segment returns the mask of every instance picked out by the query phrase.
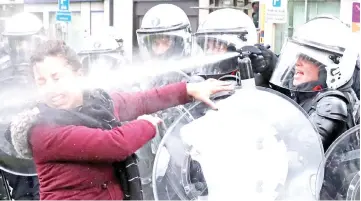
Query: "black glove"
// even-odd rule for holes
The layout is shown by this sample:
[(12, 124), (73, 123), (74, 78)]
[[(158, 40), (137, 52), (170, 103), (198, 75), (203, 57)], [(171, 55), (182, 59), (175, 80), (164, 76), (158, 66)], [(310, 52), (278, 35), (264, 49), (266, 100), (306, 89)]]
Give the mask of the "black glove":
[(273, 71), (276, 66), (278, 59), (278, 58), (275, 53), (274, 53), (269, 49), (270, 47), (269, 45), (265, 46), (261, 44), (257, 44), (255, 45), (261, 52), (261, 54), (257, 54), (257, 55), (254, 54), (250, 56), (251, 61), (254, 72), (257, 73), (261, 74), (264, 79), (268, 81), (269, 81), (272, 75)]

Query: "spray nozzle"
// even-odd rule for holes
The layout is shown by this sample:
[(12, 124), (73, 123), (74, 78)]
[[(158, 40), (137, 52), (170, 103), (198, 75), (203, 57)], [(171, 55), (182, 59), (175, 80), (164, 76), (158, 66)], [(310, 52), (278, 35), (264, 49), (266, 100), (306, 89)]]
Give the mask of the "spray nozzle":
[(254, 73), (252, 67), (250, 58), (254, 57), (255, 56), (262, 55), (262, 53), (260, 49), (254, 46), (245, 46), (237, 50), (235, 46), (234, 45), (230, 45), (227, 47), (227, 51), (230, 52), (235, 52), (239, 53), (238, 57), (237, 58), (237, 63), (239, 75), (238, 75), (241, 79), (242, 80), (254, 78)]
[(246, 57), (242, 58), (238, 58), (238, 66), (241, 79), (242, 80), (244, 80), (254, 78), (254, 74), (250, 58), (249, 57)]
[(249, 57), (253, 57), (258, 55), (262, 55), (262, 54), (261, 50), (254, 46), (245, 46), (239, 49), (236, 49), (236, 47), (232, 45), (230, 45), (227, 47), (227, 51), (230, 52), (236, 52), (240, 54), (238, 57), (242, 59), (242, 58)]

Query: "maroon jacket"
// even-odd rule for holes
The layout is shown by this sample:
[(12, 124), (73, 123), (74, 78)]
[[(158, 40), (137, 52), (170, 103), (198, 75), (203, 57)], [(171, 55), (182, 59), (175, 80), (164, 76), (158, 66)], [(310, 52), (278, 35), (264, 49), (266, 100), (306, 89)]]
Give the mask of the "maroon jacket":
[[(40, 125), (33, 126), (30, 131), (31, 133), (30, 141), (33, 158), (35, 162), (40, 183), (40, 199), (45, 200), (122, 200), (123, 198), (121, 187), (117, 182), (112, 165), (113, 162), (122, 160), (133, 153), (155, 136), (156, 130), (154, 126), (149, 122), (145, 120), (134, 120), (122, 126), (109, 130), (95, 129), (82, 126), (62, 126)], [(132, 120), (143, 114), (149, 114), (164, 109), (188, 102), (188, 98), (185, 83), (176, 83), (164, 87), (143, 92), (131, 93), (112, 93), (115, 115), (122, 121)], [(24, 147), (20, 147), (21, 141), (18, 145), (14, 145), (18, 152), (24, 151)], [(12, 133), (14, 139), (20, 139), (19, 137)]]

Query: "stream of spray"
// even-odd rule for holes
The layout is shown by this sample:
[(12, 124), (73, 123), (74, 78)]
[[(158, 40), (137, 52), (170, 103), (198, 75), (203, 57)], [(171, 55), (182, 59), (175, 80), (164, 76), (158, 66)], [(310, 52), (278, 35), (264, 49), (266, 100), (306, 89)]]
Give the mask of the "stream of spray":
[[(127, 65), (120, 67), (115, 70), (111, 70), (105, 66), (99, 66), (82, 80), (77, 83), (68, 83), (74, 88), (78, 88), (80, 87), (85, 90), (91, 90), (96, 88), (100, 88), (108, 91), (115, 90), (130, 92), (144, 90), (165, 85), (171, 83), (182, 81), (189, 81), (190, 79), (186, 73), (200, 67), (203, 67), (208, 64), (216, 63), (229, 58), (236, 57), (239, 53), (228, 53), (223, 55), (203, 56), (197, 56), (181, 60), (157, 61), (146, 62), (139, 64)], [(13, 116), (27, 108), (33, 107), (39, 99), (39, 97), (35, 86), (26, 82), (19, 82), (19, 77), (14, 76), (10, 79), (17, 84), (2, 85), (0, 91), (0, 123), (10, 122)]]
[(182, 81), (189, 81), (192, 79), (187, 74), (198, 68), (201, 68), (207, 65), (215, 63), (235, 57), (240, 54), (235, 52), (231, 52), (229, 53), (209, 56), (205, 55), (191, 57), (180, 60), (154, 61), (149, 61), (138, 64), (127, 65), (116, 69), (102, 69), (101, 67), (93, 68), (98, 70), (90, 72), (83, 82), (84, 89), (88, 89), (101, 88), (106, 90), (117, 89), (121, 89), (127, 91), (133, 91), (129, 88), (136, 86), (138, 90), (143, 90), (171, 83)]
[[(77, 83), (68, 83), (70, 88), (75, 89), (80, 87), (84, 90), (91, 90), (96, 88), (100, 88), (108, 91), (117, 90), (127, 92), (132, 92), (144, 90), (169, 84), (181, 81), (190, 81), (191, 79), (186, 73), (191, 72), (197, 68), (203, 67), (208, 64), (216, 63), (230, 58), (238, 56), (238, 53), (228, 53), (223, 55), (203, 56), (197, 56), (181, 60), (174, 60), (158, 62), (153, 61), (130, 65), (120, 66), (115, 70), (111, 70), (107, 61), (97, 63), (91, 66), (93, 70), (86, 76)], [(8, 82), (1, 80), (0, 99), (0, 139), (6, 139), (5, 132), (13, 118), (25, 110), (34, 108), (39, 98), (37, 90), (35, 85), (29, 83), (34, 83), (33, 78), (25, 78), (21, 76), (11, 76)], [(6, 140), (0, 140), (0, 150), (11, 155), (12, 151), (12, 145)], [(162, 119), (168, 119), (179, 114), (179, 110), (170, 108), (167, 112), (159, 114)], [(132, 106), (128, 105), (127, 109), (133, 110)], [(152, 105), (155, 103), (149, 102), (143, 104)], [(177, 93), (172, 97), (177, 98)], [(146, 102), (149, 100), (142, 100)]]

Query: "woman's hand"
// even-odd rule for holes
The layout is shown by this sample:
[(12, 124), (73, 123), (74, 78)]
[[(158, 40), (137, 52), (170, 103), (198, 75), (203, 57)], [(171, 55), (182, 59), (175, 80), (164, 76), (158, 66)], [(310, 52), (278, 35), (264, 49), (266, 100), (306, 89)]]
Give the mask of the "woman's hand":
[(137, 118), (138, 120), (141, 119), (149, 121), (151, 123), (156, 127), (163, 122), (160, 118), (155, 116), (149, 115), (144, 115), (140, 116)]
[(216, 110), (218, 109), (216, 105), (213, 101), (210, 100), (210, 96), (216, 93), (223, 91), (230, 91), (234, 90), (235, 87), (231, 85), (231, 83), (230, 82), (215, 80), (217, 79), (209, 79), (207, 80), (202, 82), (196, 83), (188, 83), (187, 86), (187, 94), (195, 99), (203, 102), (210, 106), (212, 109)]

